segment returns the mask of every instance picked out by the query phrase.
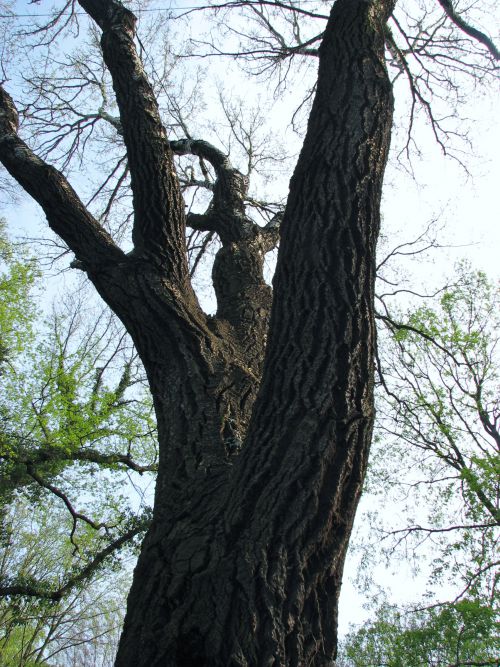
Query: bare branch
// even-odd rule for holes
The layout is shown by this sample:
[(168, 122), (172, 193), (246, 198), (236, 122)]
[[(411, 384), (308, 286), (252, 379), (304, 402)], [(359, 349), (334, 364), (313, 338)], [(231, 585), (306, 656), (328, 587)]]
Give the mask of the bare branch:
[(311, 11), (290, 3), (281, 2), (278, 0), (239, 0), (231, 1), (224, 3), (215, 3), (190, 9), (178, 17), (179, 18), (195, 12), (210, 10), (245, 8), (252, 5), (267, 6), (274, 8), (279, 8), (289, 12), (310, 18), (327, 20), (329, 15)]
[(417, 525), (407, 527), (403, 529), (394, 530), (389, 532), (390, 535), (403, 534), (406, 536), (413, 532), (421, 532), (429, 534), (450, 532), (462, 530), (470, 530), (494, 528), (498, 526), (499, 522), (494, 523), (460, 524), (451, 526), (434, 528)]
[(461, 363), (453, 354), (451, 351), (444, 346), (434, 337), (422, 330), (408, 324), (397, 322), (387, 315), (383, 315), (377, 312), (376, 319), (381, 320), (393, 330), (398, 330), (409, 331), (418, 335), (427, 341), (431, 343), (452, 359), (455, 364), (460, 365)]
[(18, 182), (39, 204), (43, 208), (50, 226), (67, 244), (85, 266), (98, 268), (109, 263), (123, 261), (124, 255), (109, 235), (89, 213), (77, 195), (63, 175), (34, 154), (31, 150), (18, 136), (18, 115), (12, 98), (0, 86), (0, 160), (9, 172)]
[(26, 31), (27, 36), (41, 35), (40, 46), (50, 44), (62, 33), (67, 26), (71, 25), (76, 14), (75, 9), (75, 0), (66, 0), (62, 8), (54, 12), (50, 19), (44, 23)]
[(71, 516), (73, 521), (73, 524), (70, 536), (70, 540), (75, 547), (75, 550), (78, 550), (78, 546), (74, 540), (78, 520), (80, 520), (87, 524), (95, 530), (99, 530), (103, 528), (107, 529), (108, 527), (106, 523), (97, 523), (82, 513), (75, 510), (71, 502), (65, 493), (60, 489), (51, 484), (42, 478), (31, 463), (27, 463), (26, 468), (28, 473), (39, 485), (48, 490), (63, 501)]
[(500, 60), (500, 52), (490, 38), (484, 33), (466, 22), (455, 10), (451, 0), (438, 0), (439, 3), (444, 10), (446, 14), (455, 25), (468, 35), (483, 44), (491, 54), (496, 61)]

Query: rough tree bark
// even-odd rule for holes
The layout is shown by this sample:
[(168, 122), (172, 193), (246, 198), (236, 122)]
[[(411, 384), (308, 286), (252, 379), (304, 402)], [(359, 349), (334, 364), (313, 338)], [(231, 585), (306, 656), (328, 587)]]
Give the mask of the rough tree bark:
[[(113, 78), (129, 163), (135, 215), (132, 253), (125, 254), (87, 211), (63, 176), (34, 155), (18, 136), (17, 114), (11, 98), (2, 90), (0, 101), (0, 160), (43, 208), (52, 229), (64, 239), (104, 300), (118, 314), (134, 340), (148, 375), (158, 421), (160, 459), (153, 518), (136, 569), (116, 664), (121, 667), (190, 666), (329, 666), (336, 653), (337, 604), (346, 549), (365, 472), (373, 422), (374, 266), (382, 182), (390, 138), (393, 98), (384, 63), (384, 26), (393, 8), (391, 0), (336, 0), (320, 50), (317, 91), (283, 219), (261, 229), (246, 216), (244, 202), (247, 182), (220, 151), (203, 141), (168, 141), (155, 99), (134, 46), (135, 17), (116, 0), (78, 0), (102, 30), (102, 54)], [(185, 242), (185, 225), (218, 233), (222, 246), (214, 262), (213, 277), (218, 307), (215, 318), (203, 314), (189, 281)], [(213, 164), (217, 177), (211, 205), (206, 214), (186, 216), (173, 162), (173, 152), (200, 155)], [(264, 254), (276, 245), (281, 235), (273, 298), (262, 273)]]

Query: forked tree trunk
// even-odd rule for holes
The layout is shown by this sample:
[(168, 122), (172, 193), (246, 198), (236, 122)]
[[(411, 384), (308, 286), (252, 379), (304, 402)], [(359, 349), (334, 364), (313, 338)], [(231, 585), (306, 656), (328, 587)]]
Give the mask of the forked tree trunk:
[[(346, 549), (365, 472), (373, 422), (374, 266), (382, 181), (389, 142), (392, 113), (392, 96), (384, 65), (384, 8), (373, 2), (337, 2), (322, 45), (318, 86), (305, 143), (291, 183), (288, 204), (282, 225), (278, 265), (274, 283), (274, 300), (263, 378), (241, 454), (227, 463), (211, 459), (212, 444), (208, 432), (196, 467), (181, 472), (167, 452), (171, 450), (176, 408), (184, 384), (181, 376), (171, 398), (159, 405), (163, 456), (170, 461), (162, 466), (158, 482), (154, 522), (146, 540), (136, 569), (117, 665), (247, 667), (329, 665), (336, 652), (337, 605)], [(179, 427), (207, 432), (209, 418), (200, 416), (200, 406), (211, 397), (207, 379)], [(232, 358), (221, 353), (223, 364), (231, 365)], [(183, 375), (193, 362), (187, 353)], [(263, 339), (253, 342), (261, 350)]]
[(382, 182), (390, 139), (392, 94), (384, 62), (385, 24), (393, 6), (390, 0), (336, 0), (321, 45), (317, 88), (304, 145), (296, 168), (283, 221), (271, 316), (271, 296), (262, 276), (263, 256), (276, 240), (275, 229), (260, 229), (245, 217), (243, 202), (246, 182), (221, 154), (204, 142), (172, 142), (173, 151), (201, 154), (213, 163), (218, 176), (213, 205), (206, 215), (187, 218), (192, 227), (218, 232), (222, 245), (212, 273), (218, 301), (217, 316), (208, 318), (200, 310), (189, 281), (185, 254), (183, 204), (173, 172), (171, 152), (154, 99), (133, 47), (134, 17), (115, 0), (79, 0), (103, 30), (103, 54), (114, 81), (132, 177), (135, 211), (134, 252), (126, 257), (84, 209), (61, 175), (37, 161), (17, 136), (15, 109), (4, 95), (2, 162), (45, 209), (50, 224), (66, 241), (104, 299), (121, 318), (135, 342), (147, 372), (158, 418), (160, 460), (153, 519), (138, 560), (116, 663), (118, 667), (317, 667), (330, 665), (336, 653), (338, 600), (346, 550), (365, 473), (373, 423), (374, 273)]

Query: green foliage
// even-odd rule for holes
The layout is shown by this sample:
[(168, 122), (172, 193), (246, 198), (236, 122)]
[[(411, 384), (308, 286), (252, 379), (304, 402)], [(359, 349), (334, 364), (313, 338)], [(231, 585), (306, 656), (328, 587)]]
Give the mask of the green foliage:
[[(129, 460), (141, 468), (154, 468), (156, 453), (154, 436), (155, 425), (151, 402), (140, 382), (140, 369), (121, 335), (117, 345), (112, 343), (117, 331), (112, 318), (103, 315), (96, 321), (81, 310), (81, 304), (73, 303), (62, 313), (55, 313), (43, 332), (23, 355), (22, 363), (11, 367), (1, 380), (4, 395), (0, 400), (0, 409), (4, 417), (4, 434), (0, 445), (1, 495), (24, 488), (26, 493), (40, 495), (40, 484), (33, 486), (33, 470), (48, 484), (60, 480), (63, 493), (79, 490), (87, 495), (103, 483), (96, 480), (98, 470), (106, 469), (109, 477), (123, 477), (123, 460)], [(115, 514), (117, 506), (125, 508), (129, 503), (123, 494), (118, 494), (115, 487), (103, 496), (105, 483), (91, 504), (101, 520), (107, 520), (106, 513)], [(70, 482), (60, 479), (71, 467)], [(90, 328), (84, 326), (85, 315), (93, 322)]]
[(15, 248), (8, 238), (5, 227), (5, 223), (0, 219), (0, 370), (7, 359), (21, 352), (30, 336), (35, 309), (31, 296), (38, 273), (35, 261), (26, 254)]
[[(0, 599), (0, 667), (9, 667), (62, 664), (58, 658), (66, 656), (65, 664), (83, 665), (87, 664), (81, 657), (84, 647), (92, 644), (92, 650), (102, 658), (108, 656), (109, 660), (102, 659), (100, 665), (111, 665), (119, 629), (123, 616), (125, 595), (129, 582), (129, 571), (125, 569), (122, 574), (110, 576), (108, 572), (94, 578), (91, 585), (77, 587), (61, 600), (54, 601), (18, 596)], [(12, 508), (3, 526), (0, 575), (3, 579), (15, 568), (18, 573), (18, 581), (36, 581), (39, 587), (45, 583), (48, 589), (55, 576), (63, 580), (73, 565), (72, 548), (69, 538), (68, 519), (63, 510), (54, 505), (48, 512), (41, 506), (32, 506), (20, 501)]]
[(0, 275), (0, 339), (3, 351), (8, 350), (0, 380), (0, 667), (52, 663), (51, 656), (63, 652), (70, 664), (84, 664), (86, 651), (98, 652), (102, 664), (112, 664), (115, 643), (121, 622), (130, 570), (125, 563), (150, 521), (148, 493), (156, 467), (156, 429), (152, 403), (133, 347), (111, 314), (88, 306), (84, 291), (76, 292), (58, 307), (44, 323), (35, 318), (37, 310), (32, 294), (37, 275), (35, 264), (7, 240), (6, 234), (0, 235), (0, 252), (5, 270)]
[(342, 660), (340, 664), (346, 667), (406, 667), (466, 665), (468, 664), (497, 665), (500, 658), (500, 640), (497, 620), (491, 607), (472, 600), (463, 600), (455, 604), (426, 610), (402, 612), (396, 608), (384, 605), (376, 611), (375, 620), (349, 634), (343, 643), (341, 649)]
[(424, 610), (411, 611), (408, 597), (400, 607), (374, 603), (374, 620), (347, 636), (341, 665), (404, 667), (419, 665), (497, 664), (500, 654), (497, 619), (498, 601), (498, 543), (500, 519), (500, 292), (483, 273), (473, 271), (462, 262), (451, 285), (431, 302), (381, 319), (387, 327), (379, 332), (380, 383), (377, 401), (377, 425), (364, 503), (372, 506), (364, 515), (371, 532), (357, 541), (362, 554), (360, 579), (370, 590), (372, 571), (382, 561), (396, 570), (400, 559), (427, 578), (427, 585), (421, 588), (421, 599), (412, 604)]
[(381, 494), (409, 518), (407, 526), (384, 527), (384, 548), (391, 557), (405, 549), (419, 558), (431, 553), (429, 592), (431, 599), (437, 582), (450, 580), (463, 587), (460, 591), (497, 601), (495, 566), (500, 518), (500, 456), (500, 292), (482, 272), (473, 272), (465, 262), (458, 266), (456, 279), (434, 302), (386, 319), (387, 329), (381, 332), (380, 353), (383, 384), (378, 396), (378, 428), (367, 489)]

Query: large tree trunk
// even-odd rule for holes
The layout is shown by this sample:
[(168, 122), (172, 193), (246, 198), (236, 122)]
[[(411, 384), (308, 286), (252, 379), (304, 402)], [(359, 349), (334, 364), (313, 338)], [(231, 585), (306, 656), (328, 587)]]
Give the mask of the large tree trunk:
[[(117, 666), (317, 666), (330, 664), (336, 652), (337, 606), (345, 554), (365, 471), (373, 421), (373, 356), (375, 337), (373, 313), (375, 247), (378, 233), (381, 187), (389, 142), (392, 113), (392, 96), (384, 65), (384, 6), (353, 0), (336, 3), (322, 46), (318, 87), (305, 142), (292, 182), (282, 230), (267, 354), (262, 381), (242, 453), (235, 461), (218, 463), (201, 452), (197, 468), (180, 473), (170, 453), (180, 433), (172, 433), (172, 414), (182, 393), (183, 377), (159, 411), (164, 462), (159, 475), (154, 520), (137, 565)], [(200, 424), (200, 404), (210, 396), (208, 387), (194, 398), (181, 428), (194, 429)], [(207, 441), (198, 443), (202, 452), (212, 451), (208, 433), (203, 434)], [(254, 340), (260, 351), (262, 340)]]
[[(393, 6), (390, 0), (336, 0), (321, 46), (317, 89), (305, 141), (293, 178), (283, 221), (271, 316), (271, 293), (262, 276), (263, 255), (276, 241), (276, 229), (260, 229), (244, 216), (244, 180), (214, 148), (202, 142), (168, 142), (152, 94), (133, 47), (134, 17), (115, 0), (79, 0), (103, 30), (103, 54), (114, 81), (132, 177), (135, 210), (134, 253), (125, 256), (88, 213), (62, 176), (34, 157), (17, 136), (15, 110), (4, 93), (0, 130), (2, 162), (45, 209), (51, 227), (67, 241), (99, 292), (124, 323), (135, 342), (147, 372), (158, 418), (160, 458), (153, 519), (137, 564), (116, 664), (120, 667), (279, 667), (329, 666), (336, 653), (337, 605), (346, 550), (364, 477), (373, 424), (374, 272), (382, 182), (389, 144), (392, 115), (392, 93), (384, 62), (384, 26)], [(213, 163), (218, 179), (210, 212), (187, 220), (194, 227), (218, 232), (222, 244), (212, 272), (219, 307), (215, 318), (204, 316), (191, 289), (185, 257), (183, 206), (172, 164), (171, 150), (201, 154)]]

